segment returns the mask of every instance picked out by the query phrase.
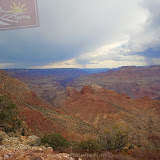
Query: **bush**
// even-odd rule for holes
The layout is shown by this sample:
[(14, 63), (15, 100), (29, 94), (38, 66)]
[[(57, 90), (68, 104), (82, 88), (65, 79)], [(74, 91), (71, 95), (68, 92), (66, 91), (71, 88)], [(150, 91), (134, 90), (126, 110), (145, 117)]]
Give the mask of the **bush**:
[(120, 127), (115, 127), (111, 130), (107, 130), (102, 134), (99, 136), (98, 142), (102, 150), (114, 150), (121, 149), (127, 145), (128, 136), (128, 132)]
[(17, 114), (16, 107), (15, 105), (8, 96), (4, 95), (5, 96), (0, 96), (0, 127), (3, 131), (8, 132), (6, 133), (12, 132), (16, 133), (21, 127), (22, 120), (18, 119)]
[(64, 149), (69, 147), (69, 142), (60, 134), (48, 134), (50, 135), (45, 135), (41, 140), (41, 141), (44, 145), (47, 144), (51, 146), (54, 150), (63, 151)]
[(9, 122), (13, 120), (17, 115), (16, 111), (15, 113), (15, 108), (16, 108), (15, 104), (11, 102), (8, 96), (1, 96), (0, 99), (0, 120), (3, 121), (7, 121)]
[(99, 149), (99, 145), (98, 145), (97, 141), (90, 139), (86, 140), (85, 140), (81, 142), (80, 141), (79, 148), (81, 151), (93, 152), (98, 150)]

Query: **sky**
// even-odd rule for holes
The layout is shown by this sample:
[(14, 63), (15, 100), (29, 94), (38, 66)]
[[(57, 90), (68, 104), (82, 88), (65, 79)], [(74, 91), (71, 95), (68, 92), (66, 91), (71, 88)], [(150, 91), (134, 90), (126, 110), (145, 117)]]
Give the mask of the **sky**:
[(114, 68), (122, 66), (141, 66), (160, 65), (160, 0), (38, 0), (39, 21), (40, 27), (0, 31), (0, 68), (28, 68), (32, 69), (37, 68), (43, 69), (48, 68)]

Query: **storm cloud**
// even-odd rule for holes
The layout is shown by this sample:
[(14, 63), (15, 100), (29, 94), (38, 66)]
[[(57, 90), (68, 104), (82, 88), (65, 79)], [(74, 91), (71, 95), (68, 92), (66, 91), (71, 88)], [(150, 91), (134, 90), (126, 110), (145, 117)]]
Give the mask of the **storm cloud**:
[[(160, 58), (160, 17), (160, 10), (158, 9), (160, 6), (160, 1), (158, 0), (153, 1), (149, 0), (144, 0), (142, 4), (140, 5), (146, 10), (147, 14), (147, 18), (144, 24), (143, 23), (143, 28), (137, 33), (130, 37), (130, 39), (127, 46), (130, 50), (131, 53), (137, 55), (143, 55), (146, 59), (150, 59), (152, 61), (153, 58)], [(160, 65), (160, 62), (159, 63)]]
[(64, 67), (97, 68), (110, 67), (108, 68), (117, 67), (124, 65), (147, 65), (160, 64), (159, 60), (160, 56), (159, 52), (160, 50), (160, 19), (159, 21), (160, 13), (160, 4), (159, 0), (136, 0), (132, 1), (124, 0), (76, 0), (38, 0), (40, 26), (36, 28), (12, 30), (8, 31), (0, 31), (0, 68), (41, 68)]

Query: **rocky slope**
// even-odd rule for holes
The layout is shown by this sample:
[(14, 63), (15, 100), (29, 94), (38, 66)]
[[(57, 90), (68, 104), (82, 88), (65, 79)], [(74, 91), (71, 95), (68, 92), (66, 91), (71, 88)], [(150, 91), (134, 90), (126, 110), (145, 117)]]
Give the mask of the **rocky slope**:
[(75, 160), (69, 154), (65, 153), (57, 153), (50, 147), (40, 146), (40, 142), (41, 143), (39, 138), (33, 135), (28, 137), (24, 136), (14, 137), (10, 137), (4, 132), (0, 131), (1, 142), (0, 147), (0, 160), (14, 160), (12, 159), (21, 160)]
[(68, 115), (63, 115), (57, 112), (49, 105), (45, 102), (38, 98), (34, 92), (30, 90), (28, 86), (23, 82), (13, 78), (10, 78), (5, 72), (1, 71), (0, 74), (0, 94), (9, 96), (14, 103), (15, 103), (18, 113), (19, 118), (24, 121), (26, 122), (26, 123), (30, 128), (33, 133), (39, 136), (50, 133), (60, 133), (69, 139), (71, 138), (74, 139), (82, 139), (86, 137), (93, 136), (95, 136), (97, 132), (95, 128), (92, 126), (78, 119), (72, 117)]
[(44, 100), (50, 104), (54, 106), (53, 101), (55, 99), (56, 93), (64, 90), (65, 88), (66, 83), (67, 83), (74, 79), (83, 75), (88, 75), (94, 73), (96, 73), (108, 70), (109, 69), (70, 69), (72, 68), (65, 69), (61, 68), (63, 69), (9, 69), (5, 71), (13, 78), (19, 79), (20, 80), (26, 83), (30, 89), (34, 91), (38, 97)]
[(107, 89), (116, 91), (116, 92), (120, 93), (124, 93), (128, 95), (132, 98), (141, 98), (145, 96), (149, 96), (153, 99), (160, 99), (160, 66), (140, 67), (131, 66), (129, 67), (120, 67), (120, 68), (115, 70), (115, 69), (107, 71), (108, 72), (93, 74), (88, 76), (84, 76), (74, 80), (71, 81), (73, 82), (69, 82), (68, 85), (80, 90), (83, 87), (87, 85), (92, 85), (90, 84), (95, 83)]
[(81, 91), (77, 91), (73, 88), (67, 86), (66, 93), (67, 97), (65, 101), (65, 106), (56, 109), (60, 112), (74, 117), (80, 119), (89, 124), (95, 127), (97, 130), (102, 131), (105, 129), (109, 129), (117, 125), (122, 126), (130, 131), (130, 137), (135, 143), (146, 144), (146, 146), (148, 142), (147, 140), (148, 136), (152, 135), (160, 137), (160, 101), (150, 99), (149, 97), (145, 97), (137, 100), (131, 99), (127, 95), (123, 94), (119, 94), (113, 91), (105, 89), (95, 84), (90, 85), (92, 86), (86, 86), (81, 89)]
[(52, 105), (52, 102), (54, 98), (57, 91), (65, 90), (64, 89), (64, 87), (56, 80), (56, 76), (51, 72), (53, 71), (47, 70), (21, 70), (17, 69), (19, 70), (6, 70), (7, 73), (12, 77), (20, 80), (27, 84), (30, 89), (35, 92), (38, 97), (44, 100)]
[(135, 100), (124, 94), (120, 94), (114, 91), (108, 90), (96, 84), (92, 84), (91, 86), (85, 86), (79, 91), (71, 87), (67, 87), (65, 91), (60, 92), (56, 95), (55, 104), (60, 108), (54, 108), (49, 105), (45, 102), (38, 98), (34, 92), (30, 90), (28, 86), (25, 83), (13, 78), (8, 77), (5, 72), (1, 71), (0, 74), (0, 91), (1, 95), (8, 95), (11, 99), (16, 105), (18, 113), (19, 118), (24, 121), (25, 121), (35, 135), (41, 136), (45, 134), (52, 133), (60, 133), (67, 138), (71, 140), (80, 140), (90, 138), (95, 138), (99, 133), (104, 131), (105, 129), (109, 129), (117, 125), (122, 126), (128, 130), (130, 134), (130, 140), (137, 145), (151, 145), (152, 142), (154, 146), (155, 145), (159, 145), (160, 129), (160, 101), (156, 100), (152, 100), (151, 98), (147, 97)]

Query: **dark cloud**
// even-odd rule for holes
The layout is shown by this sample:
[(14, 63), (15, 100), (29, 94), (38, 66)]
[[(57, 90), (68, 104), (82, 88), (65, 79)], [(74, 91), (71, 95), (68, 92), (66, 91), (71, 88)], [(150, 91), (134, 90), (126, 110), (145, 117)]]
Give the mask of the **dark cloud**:
[(142, 52), (132, 53), (135, 54), (145, 56), (147, 58), (160, 58), (160, 46), (157, 48), (149, 48), (146, 50)]
[(144, 56), (148, 65), (153, 64), (155, 64), (154, 63), (153, 59), (158, 58), (160, 58), (160, 17), (160, 9), (159, 11), (160, 5), (160, 1), (158, 0), (153, 0), (155, 1), (149, 0), (144, 0), (142, 4), (141, 5), (147, 12), (148, 17), (145, 24), (144, 24), (142, 29), (141, 30), (141, 31), (130, 37), (129, 46), (129, 47), (131, 50), (131, 54), (139, 55)]

